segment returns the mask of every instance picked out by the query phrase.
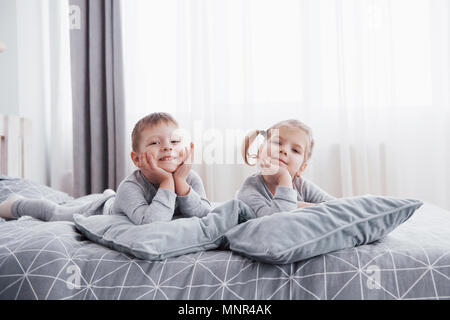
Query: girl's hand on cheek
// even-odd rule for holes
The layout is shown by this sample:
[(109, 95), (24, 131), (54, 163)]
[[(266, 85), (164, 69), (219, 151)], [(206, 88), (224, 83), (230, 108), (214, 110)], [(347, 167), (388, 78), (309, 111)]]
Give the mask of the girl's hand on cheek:
[(273, 176), (276, 180), (277, 185), (282, 186), (292, 187), (292, 178), (288, 171), (286, 167), (280, 166), (272, 161), (270, 158), (262, 158), (260, 162), (259, 163), (260, 170), (262, 175), (271, 176)]
[(271, 159), (267, 157), (260, 159), (259, 163), (258, 163), (261, 174), (264, 175), (268, 176), (271, 175), (275, 175), (278, 173), (279, 169), (279, 167), (274, 165), (271, 161)]

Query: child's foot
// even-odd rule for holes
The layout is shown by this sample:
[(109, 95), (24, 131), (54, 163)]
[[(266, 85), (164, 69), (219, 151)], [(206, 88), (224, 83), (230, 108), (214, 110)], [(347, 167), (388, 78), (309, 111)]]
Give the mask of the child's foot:
[(9, 219), (13, 219), (16, 217), (13, 217), (12, 212), (12, 206), (15, 201), (25, 198), (18, 194), (11, 194), (4, 202), (0, 203), (0, 217), (2, 218)]
[(107, 196), (109, 196), (107, 197), (112, 196), (116, 194), (114, 190), (110, 189), (106, 189), (103, 193), (103, 195)]

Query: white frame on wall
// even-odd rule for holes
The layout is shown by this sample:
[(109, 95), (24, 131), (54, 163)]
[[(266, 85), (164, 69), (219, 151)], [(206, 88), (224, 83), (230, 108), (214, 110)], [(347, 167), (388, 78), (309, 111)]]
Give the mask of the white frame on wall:
[(31, 173), (31, 126), (31, 122), (29, 119), (13, 115), (4, 115), (0, 114), (0, 174), (7, 175), (13, 177), (28, 178)]

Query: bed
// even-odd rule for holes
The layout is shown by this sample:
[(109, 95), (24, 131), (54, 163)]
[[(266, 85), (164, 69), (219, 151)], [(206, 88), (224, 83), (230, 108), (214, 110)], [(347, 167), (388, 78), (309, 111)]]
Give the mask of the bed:
[[(228, 250), (213, 250), (184, 255), (162, 261), (146, 261), (109, 249), (84, 238), (71, 222), (44, 222), (28, 217), (13, 221), (0, 220), (0, 300), (23, 299), (138, 299), (222, 300), (353, 299), (450, 299), (450, 212), (430, 203), (425, 203), (412, 217), (384, 238), (371, 244), (332, 252), (294, 263), (282, 265), (274, 265), (255, 261)], [(14, 176), (4, 171), (0, 178), (0, 202), (10, 192), (18, 192), (30, 197), (44, 197), (60, 203), (74, 200), (68, 195), (33, 182), (20, 175)], [(2, 142), (7, 141), (3, 132)]]

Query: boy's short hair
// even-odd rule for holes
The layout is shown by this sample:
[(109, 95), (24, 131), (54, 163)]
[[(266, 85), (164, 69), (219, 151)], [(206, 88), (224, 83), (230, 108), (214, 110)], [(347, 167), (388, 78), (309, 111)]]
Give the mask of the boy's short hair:
[(148, 127), (154, 126), (162, 122), (166, 124), (171, 123), (178, 127), (178, 123), (170, 114), (163, 112), (156, 112), (148, 115), (139, 120), (136, 124), (132, 132), (132, 148), (134, 152), (139, 152), (140, 135), (143, 130)]

